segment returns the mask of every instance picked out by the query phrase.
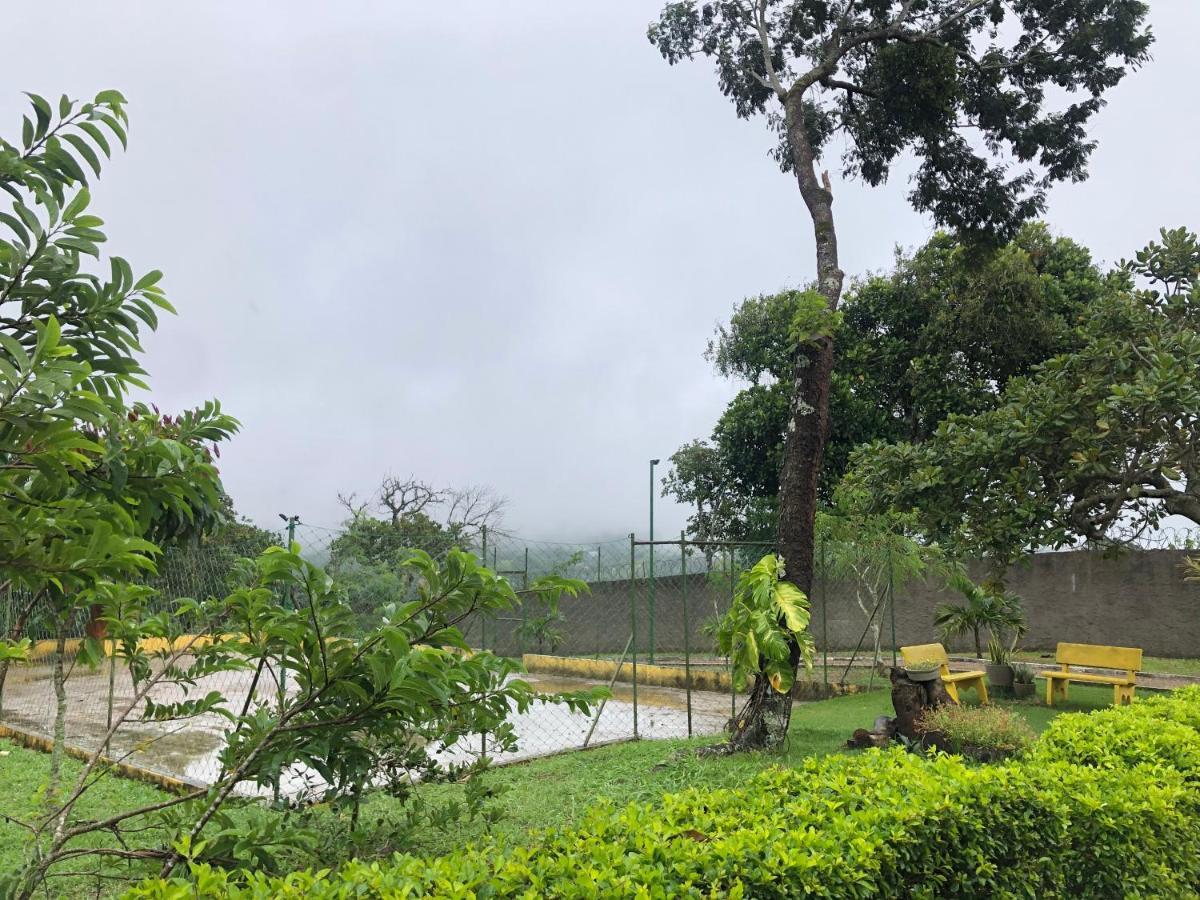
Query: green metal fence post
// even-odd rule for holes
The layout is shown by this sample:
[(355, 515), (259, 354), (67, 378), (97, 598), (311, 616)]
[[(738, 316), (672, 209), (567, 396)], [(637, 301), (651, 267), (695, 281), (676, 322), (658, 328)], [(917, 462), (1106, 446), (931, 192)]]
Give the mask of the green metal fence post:
[(897, 665), (897, 650), (896, 629), (894, 599), (894, 584), (892, 558), (892, 548), (890, 542), (887, 549), (888, 579), (888, 601), (890, 616), (892, 655), (892, 665), (894, 669)]
[(632, 690), (634, 738), (638, 738), (638, 691), (637, 668), (637, 605), (636, 592), (634, 587), (636, 571), (635, 562), (635, 534), (630, 532), (630, 577), (629, 582), (632, 652)]
[[(601, 630), (600, 619), (598, 615), (592, 615), (595, 620), (596, 642), (596, 648), (595, 657), (598, 661), (601, 655), (601, 644), (602, 634)], [(602, 579), (601, 557), (602, 555), (602, 545), (597, 545), (597, 575), (596, 579), (597, 585)]]
[[(528, 620), (526, 602), (526, 597), (523, 592), (520, 602), (521, 606), (521, 623), (519, 627), (518, 639), (519, 654), (523, 657), (525, 653), (525, 644)], [(522, 592), (527, 591), (529, 578), (529, 552), (527, 546), (524, 552), (524, 568), (522, 574)]]
[[(480, 638), (481, 650), (486, 650), (486, 614), (480, 612)], [(481, 529), (482, 548), (482, 562), (485, 567), (487, 564), (487, 526), (483, 525)], [(480, 733), (481, 741), (481, 758), (486, 757), (487, 748), (486, 750), (487, 733), (485, 731)]]
[(822, 627), (823, 677), (825, 686), (828, 687), (828, 628), (827, 617), (828, 595), (828, 577), (825, 539), (822, 538), (820, 547), (822, 610), (821, 608)]
[(649, 611), (648, 634), (648, 664), (655, 664), (655, 587), (654, 564), (655, 555), (654, 534), (654, 499), (655, 493), (654, 468), (659, 463), (659, 459), (651, 459), (650, 464), (649, 524), (649, 564), (648, 605)]
[(690, 629), (686, 558), (686, 537), (685, 532), (681, 530), (680, 537), (681, 571), (683, 626), (683, 637), (685, 660), (685, 684), (687, 708), (687, 724), (688, 736), (691, 737), (693, 732), (692, 686), (690, 663)]
[[(278, 677), (278, 686), (277, 699), (281, 716), (286, 702), (287, 680), (287, 671), (281, 665)], [(299, 515), (283, 516), (287, 524), (288, 540), (288, 549), (290, 553), (295, 542), (295, 529), (300, 520)], [(281, 794), (281, 782), (283, 770), (282, 764), (276, 774), (273, 789), (273, 802), (278, 805)], [(288, 591), (288, 608), (296, 609), (296, 601), (293, 587), (289, 586)]]
[[(731, 709), (731, 718), (736, 716), (736, 685), (734, 681), (734, 667), (732, 653), (729, 658), (730, 691)], [(727, 547), (726, 557), (727, 557), (730, 592), (730, 609), (732, 607), (735, 591), (733, 571), (733, 551), (732, 547)]]

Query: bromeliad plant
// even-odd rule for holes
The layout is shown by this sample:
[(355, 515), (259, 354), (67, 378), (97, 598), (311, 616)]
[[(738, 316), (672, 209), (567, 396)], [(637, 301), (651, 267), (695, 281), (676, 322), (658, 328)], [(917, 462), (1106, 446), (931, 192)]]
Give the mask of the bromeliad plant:
[[(808, 599), (796, 586), (784, 580), (785, 574), (781, 557), (771, 554), (765, 556), (739, 577), (731, 607), (715, 628), (718, 651), (732, 660), (734, 684), (743, 689), (752, 677), (754, 684), (749, 698), (737, 718), (737, 722), (760, 720), (768, 733), (751, 735), (752, 741), (763, 737), (766, 745), (779, 742), (787, 732), (789, 704), (778, 700), (789, 696), (799, 663), (810, 672), (815, 649), (809, 631), (810, 611)], [(745, 734), (745, 728), (734, 728), (735, 736)], [(774, 710), (782, 714), (773, 717), (766, 715)]]

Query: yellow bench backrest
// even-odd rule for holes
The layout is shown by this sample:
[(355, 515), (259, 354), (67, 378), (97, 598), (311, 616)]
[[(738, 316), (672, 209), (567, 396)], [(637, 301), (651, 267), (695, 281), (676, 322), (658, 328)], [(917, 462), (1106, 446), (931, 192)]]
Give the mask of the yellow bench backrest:
[(948, 673), (948, 656), (943, 646), (939, 642), (929, 644), (905, 646), (900, 648), (901, 656), (906, 665), (917, 660), (934, 660), (940, 663), (942, 674)]
[(1133, 648), (1099, 645), (1067, 643), (1060, 642), (1057, 646), (1056, 662), (1064, 666), (1083, 666), (1121, 670), (1133, 673), (1141, 669), (1143, 652), (1141, 648)]

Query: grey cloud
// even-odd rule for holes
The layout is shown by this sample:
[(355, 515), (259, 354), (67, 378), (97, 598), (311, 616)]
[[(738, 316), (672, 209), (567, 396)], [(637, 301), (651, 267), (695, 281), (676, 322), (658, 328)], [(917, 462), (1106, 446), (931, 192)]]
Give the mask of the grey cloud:
[[(643, 37), (660, 1), (586, 4), (549, 2), (82, 4), (51, 0), (9, 11), (0, 124), (10, 134), (21, 110), (20, 89), (87, 95), (114, 86), (131, 98), (131, 151), (115, 160), (99, 186), (95, 208), (108, 220), (111, 246), (141, 268), (161, 268), (180, 314), (146, 342), (156, 401), (173, 408), (218, 396), (246, 427), (223, 454), (223, 475), (241, 510), (267, 524), (283, 510), (316, 524), (336, 523), (338, 490), (364, 492), (388, 469), (446, 483), (488, 483), (511, 498), (510, 526), (533, 538), (584, 538), (644, 529), (647, 461), (707, 431), (736, 387), (716, 379), (700, 355), (713, 326), (743, 296), (805, 281), (812, 274), (810, 227), (794, 185), (766, 158), (771, 141), (761, 122), (738, 122), (704, 63), (668, 69)], [(1192, 224), (1200, 195), (1194, 175), (1194, 35), (1200, 28), (1200, 8), (1188, 2), (1154, 3), (1155, 61), (1115, 90), (1095, 132), (1100, 142), (1088, 182), (1055, 190), (1048, 219), (1110, 261), (1130, 253), (1165, 224)], [(895, 244), (918, 244), (931, 228), (908, 208), (901, 178), (881, 190), (835, 185), (844, 264), (851, 273), (887, 266)], [(685, 512), (662, 505), (663, 532), (680, 528)]]

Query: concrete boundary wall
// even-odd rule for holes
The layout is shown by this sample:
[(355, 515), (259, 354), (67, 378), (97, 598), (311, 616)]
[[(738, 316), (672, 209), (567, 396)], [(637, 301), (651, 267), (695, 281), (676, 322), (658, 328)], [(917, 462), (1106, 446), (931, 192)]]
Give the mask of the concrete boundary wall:
[[(1141, 647), (1149, 656), (1200, 657), (1200, 583), (1184, 581), (1182, 563), (1188, 551), (1152, 549), (1109, 556), (1099, 552), (1077, 551), (1038, 554), (1010, 571), (1007, 586), (1022, 597), (1030, 629), (1022, 647), (1052, 650), (1059, 641)], [(540, 647), (518, 636), (516, 617), (489, 624), (487, 647), (516, 655), (524, 652), (589, 656), (621, 654), (636, 622), (639, 662), (646, 661), (649, 630), (649, 593), (646, 579), (594, 583), (590, 594), (560, 601), (562, 639), (557, 645)], [(729, 580), (718, 573), (663, 577), (655, 580), (655, 649), (661, 653), (680, 653), (686, 642), (693, 653), (711, 655), (714, 643), (703, 624), (729, 608)], [(857, 603), (851, 585), (818, 581), (812, 596), (812, 630), (819, 646), (825, 630), (829, 649), (853, 649), (863, 635), (866, 619)], [(961, 602), (961, 596), (933, 582), (900, 586), (895, 591), (896, 640), (899, 645), (936, 641), (932, 619), (941, 604)], [(890, 620), (882, 616), (883, 646), (891, 645)], [(948, 649), (962, 652), (972, 649), (970, 641), (957, 641)], [(984, 577), (983, 565), (969, 567), (976, 578)], [(688, 605), (688, 628), (684, 628), (684, 597)]]

